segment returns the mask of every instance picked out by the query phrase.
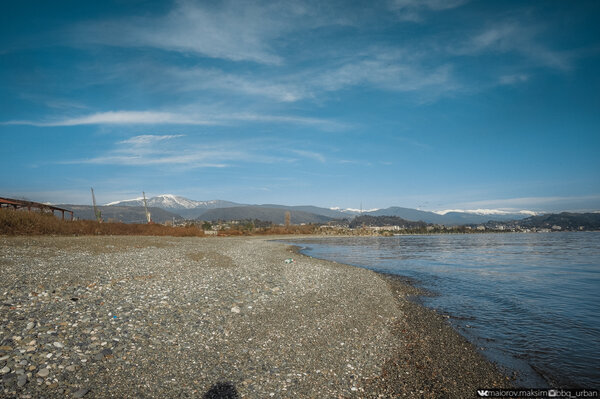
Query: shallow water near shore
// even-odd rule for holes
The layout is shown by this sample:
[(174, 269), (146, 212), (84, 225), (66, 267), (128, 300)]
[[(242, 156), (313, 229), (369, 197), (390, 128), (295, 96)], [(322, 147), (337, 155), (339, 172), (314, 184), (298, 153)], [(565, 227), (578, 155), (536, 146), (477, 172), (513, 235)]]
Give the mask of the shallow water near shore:
[(385, 237), (349, 237), (306, 239), (293, 240), (306, 255), (363, 267), (380, 272), (401, 275), (416, 280), (417, 285), (435, 294), (419, 298), (422, 303), (448, 316), (453, 326), (473, 343), (490, 359), (519, 374), (515, 383), (522, 386), (551, 386), (596, 388), (600, 381), (600, 298), (600, 233), (594, 232), (519, 234), (424, 235)]

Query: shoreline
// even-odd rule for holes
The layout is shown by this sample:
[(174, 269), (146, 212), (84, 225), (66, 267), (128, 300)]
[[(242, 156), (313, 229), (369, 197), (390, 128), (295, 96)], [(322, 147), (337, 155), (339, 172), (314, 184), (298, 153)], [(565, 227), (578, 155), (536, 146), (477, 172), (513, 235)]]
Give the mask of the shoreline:
[[(511, 383), (436, 313), (407, 300), (415, 288), (368, 270), (293, 253), (289, 245), (271, 240), (291, 237), (199, 238), (143, 237), (0, 237), (0, 262), (5, 278), (0, 284), (2, 303), (0, 310), (0, 368), (2, 372), (0, 396), (11, 397), (179, 397), (206, 397), (211, 392), (232, 392), (241, 397), (390, 397), (401, 396), (474, 398), (476, 388), (508, 387)], [(296, 262), (287, 265), (284, 261), (294, 255)]]
[[(380, 379), (374, 381), (375, 391), (385, 392), (385, 397), (404, 396), (407, 392), (418, 397), (475, 397), (476, 388), (513, 388), (514, 376), (510, 377), (496, 364), (479, 352), (475, 346), (451, 326), (442, 314), (419, 303), (417, 298), (433, 294), (424, 289), (416, 286), (416, 282), (409, 277), (370, 270), (365, 268), (384, 280), (395, 297), (399, 309), (405, 317), (396, 321), (393, 330), (394, 337), (404, 345), (386, 360)], [(288, 244), (296, 254), (313, 259), (320, 259), (301, 253), (301, 246)], [(404, 374), (413, 374), (410, 384), (405, 380)], [(357, 266), (334, 262), (352, 268), (362, 268)]]

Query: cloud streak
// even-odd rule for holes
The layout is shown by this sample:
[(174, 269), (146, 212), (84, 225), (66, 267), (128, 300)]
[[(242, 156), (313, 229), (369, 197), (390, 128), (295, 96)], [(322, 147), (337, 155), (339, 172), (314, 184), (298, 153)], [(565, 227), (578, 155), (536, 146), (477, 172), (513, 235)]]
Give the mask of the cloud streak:
[(312, 151), (300, 150), (292, 150), (292, 153), (296, 154), (303, 157), (312, 159), (317, 161), (321, 163), (325, 163), (327, 161), (326, 160), (325, 156), (317, 152)]
[(275, 42), (284, 36), (300, 29), (310, 29), (315, 27), (337, 25), (347, 23), (344, 17), (337, 16), (337, 12), (325, 12), (328, 8), (305, 2), (269, 1), (247, 1), (197, 2), (189, 0), (179, 0), (171, 10), (164, 15), (95, 21), (89, 21), (76, 27), (71, 34), (76, 40), (84, 44), (92, 43), (122, 47), (148, 47), (171, 52), (187, 53), (236, 62), (251, 62), (267, 65), (281, 65), (285, 63), (285, 58), (278, 54)]
[(423, 14), (428, 11), (443, 11), (461, 6), (470, 0), (390, 0), (390, 9), (396, 12), (399, 18), (406, 21), (419, 22), (423, 20)]
[(138, 135), (140, 136), (135, 136), (126, 140), (120, 141), (119, 144), (131, 144), (139, 146), (147, 145), (153, 143), (174, 139), (175, 138), (184, 137), (184, 135)]
[(227, 162), (233, 160), (246, 158), (247, 154), (233, 146), (223, 145), (190, 145), (181, 141), (184, 135), (145, 135), (136, 136), (116, 142), (114, 148), (104, 154), (95, 157), (64, 162), (68, 164), (88, 164), (122, 166), (177, 166), (189, 168), (221, 168), (229, 166)]
[(453, 68), (451, 64), (445, 64), (430, 66), (425, 65), (425, 60), (415, 55), (408, 55), (409, 51), (386, 47), (364, 49), (359, 55), (349, 55), (341, 60), (325, 60), (319, 65), (314, 65), (296, 72), (283, 73), (275, 71), (267, 77), (260, 75), (245, 75), (229, 73), (214, 69), (193, 68), (189, 69), (177, 68), (165, 68), (161, 75), (170, 78), (169, 82), (163, 83), (165, 90), (201, 92), (208, 90), (242, 94), (283, 103), (290, 103), (306, 100), (321, 100), (325, 94), (360, 87), (369, 87), (390, 92), (419, 93), (423, 95), (439, 95), (457, 90), (460, 86), (453, 75)]
[(226, 114), (211, 114), (203, 115), (192, 112), (184, 113), (177, 113), (157, 111), (108, 111), (77, 117), (69, 117), (47, 121), (18, 120), (1, 122), (0, 125), (28, 125), (40, 127), (52, 127), (94, 125), (197, 125), (205, 126), (216, 125), (229, 125), (243, 122), (266, 123), (275, 123), (308, 125), (326, 129), (341, 129), (349, 127), (339, 122), (317, 118), (286, 115), (268, 115), (249, 112), (241, 112)]
[[(160, 167), (161, 171), (203, 168), (225, 168), (247, 163), (266, 164), (292, 162), (288, 159), (278, 156), (268, 155), (278, 149), (277, 145), (266, 145), (253, 139), (239, 141), (201, 142), (180, 134), (159, 135), (146, 134), (135, 136), (115, 142), (111, 149), (97, 156), (59, 162), (63, 164), (78, 164), (139, 167)], [(316, 156), (312, 153), (306, 152), (305, 157)]]
[(277, 35), (282, 26), (262, 23), (266, 20), (271, 20), (275, 11), (270, 8), (256, 7), (250, 2), (235, 3), (227, 2), (212, 5), (195, 3), (191, 1), (178, 1), (173, 9), (164, 16), (141, 17), (93, 22), (78, 26), (75, 30), (78, 38), (83, 42), (125, 47), (150, 47), (168, 51), (194, 53), (213, 58), (218, 58), (236, 61), (250, 61), (268, 64), (281, 64), (281, 58), (272, 51), (266, 43)]
[[(204, 94), (208, 91), (224, 95), (235, 93), (280, 103), (291, 103), (307, 100), (319, 103), (328, 100), (324, 95), (347, 89), (365, 87), (399, 93), (418, 94), (417, 102), (429, 101), (460, 92), (465, 93), (499, 84), (517, 84), (525, 82), (531, 76), (526, 67), (514, 69), (492, 77), (488, 83), (474, 82), (471, 76), (459, 78), (461, 67), (469, 58), (486, 53), (516, 53), (541, 65), (562, 70), (570, 68), (569, 56), (553, 50), (539, 39), (543, 30), (542, 25), (533, 26), (515, 18), (496, 23), (465, 37), (465, 31), (455, 32), (444, 38), (419, 36), (409, 41), (394, 45), (380, 43), (368, 48), (362, 46), (346, 48), (334, 40), (321, 43), (308, 57), (321, 56), (319, 63), (309, 62), (301, 56), (290, 56), (290, 49), (282, 49), (280, 44), (301, 32), (310, 34), (311, 30), (318, 27), (333, 31), (340, 26), (365, 29), (369, 21), (355, 18), (362, 8), (320, 7), (309, 1), (295, 3), (254, 1), (241, 3), (229, 1), (211, 4), (181, 0), (164, 15), (97, 21), (79, 25), (72, 31), (83, 44), (95, 43), (110, 46), (151, 48), (200, 57), (207, 57), (239, 63), (249, 61), (262, 65), (258, 68), (224, 67), (220, 64), (199, 62), (175, 66), (147, 65), (146, 61), (133, 66), (141, 73), (131, 78), (160, 74), (161, 81), (149, 77), (147, 84), (153, 90), (187, 92)], [(428, 12), (442, 12), (463, 6), (468, 0), (389, 0), (386, 7), (407, 18), (419, 20)], [(224, 122), (210, 118), (186, 115), (165, 115), (156, 115), (158, 123), (210, 125)], [(84, 117), (58, 123), (86, 124)], [(130, 67), (119, 72), (127, 74)], [(97, 115), (106, 120), (109, 115)]]
[(507, 21), (498, 23), (479, 32), (468, 39), (461, 45), (449, 49), (451, 53), (462, 55), (472, 56), (479, 55), (486, 52), (505, 53), (515, 52), (526, 58), (534, 61), (540, 65), (561, 70), (568, 70), (571, 66), (571, 62), (570, 57), (566, 53), (553, 50), (541, 43), (538, 37), (542, 27), (526, 25), (523, 21)]

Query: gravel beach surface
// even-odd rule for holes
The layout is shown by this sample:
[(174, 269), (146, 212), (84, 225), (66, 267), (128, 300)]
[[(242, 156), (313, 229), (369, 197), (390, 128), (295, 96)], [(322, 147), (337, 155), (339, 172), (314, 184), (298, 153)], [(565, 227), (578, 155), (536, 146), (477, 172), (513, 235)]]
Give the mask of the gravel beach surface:
[(0, 397), (37, 398), (236, 398), (457, 397), (474, 397), (476, 387), (509, 386), (508, 381), (437, 314), (407, 300), (407, 296), (415, 294), (415, 289), (401, 281), (358, 268), (299, 255), (289, 246), (261, 238), (122, 237), (0, 237), (0, 374)]

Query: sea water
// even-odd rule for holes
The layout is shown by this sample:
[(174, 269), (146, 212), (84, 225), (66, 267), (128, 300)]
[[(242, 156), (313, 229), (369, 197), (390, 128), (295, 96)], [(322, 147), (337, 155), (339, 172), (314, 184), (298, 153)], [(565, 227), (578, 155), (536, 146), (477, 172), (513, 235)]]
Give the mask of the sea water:
[(517, 385), (532, 387), (559, 387), (598, 388), (600, 381), (600, 232), (565, 232), (561, 233), (525, 233), (447, 235), (416, 235), (412, 236), (302, 239), (294, 242), (307, 255), (372, 269), (376, 271), (410, 277), (419, 286), (435, 294), (418, 298), (422, 303), (448, 316), (451, 324), (489, 358), (510, 372), (517, 371)]

